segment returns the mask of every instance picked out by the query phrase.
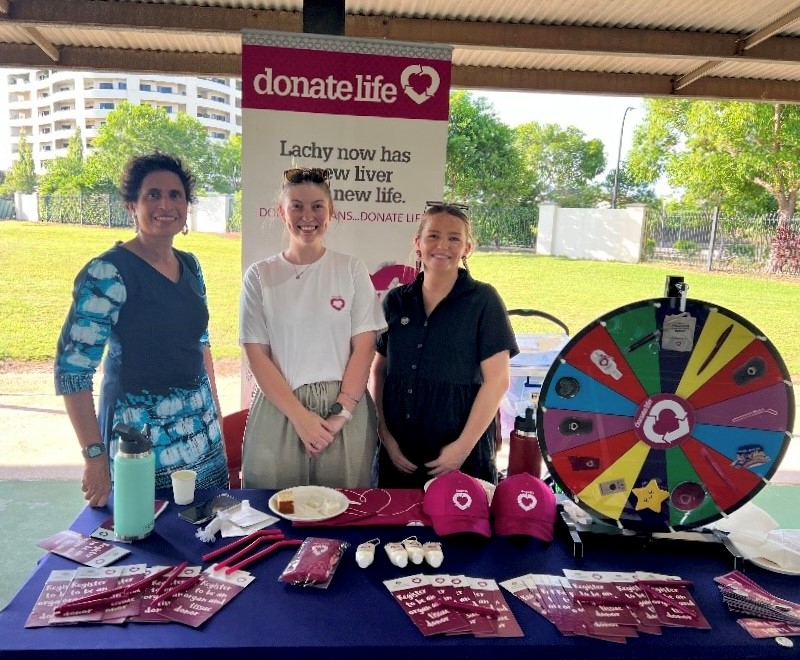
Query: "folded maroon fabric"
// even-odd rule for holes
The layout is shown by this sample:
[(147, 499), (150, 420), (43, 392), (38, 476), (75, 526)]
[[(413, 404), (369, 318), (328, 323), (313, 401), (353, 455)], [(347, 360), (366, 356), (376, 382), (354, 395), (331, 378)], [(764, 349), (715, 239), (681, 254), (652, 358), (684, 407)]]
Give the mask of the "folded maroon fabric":
[(322, 521), (293, 521), (294, 527), (349, 526), (406, 526), (410, 525), (431, 526), (431, 520), (423, 510), (424, 491), (420, 489), (388, 489), (374, 488), (348, 489), (339, 489), (351, 501), (348, 509), (336, 517)]

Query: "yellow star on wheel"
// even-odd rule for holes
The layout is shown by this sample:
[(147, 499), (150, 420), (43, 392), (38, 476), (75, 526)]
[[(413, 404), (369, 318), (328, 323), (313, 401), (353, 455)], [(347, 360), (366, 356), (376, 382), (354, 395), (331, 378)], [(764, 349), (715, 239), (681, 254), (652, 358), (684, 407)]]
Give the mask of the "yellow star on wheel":
[(635, 510), (650, 509), (657, 513), (660, 512), (662, 503), (669, 497), (669, 492), (661, 489), (655, 479), (651, 479), (647, 484), (641, 487), (631, 489), (638, 499)]

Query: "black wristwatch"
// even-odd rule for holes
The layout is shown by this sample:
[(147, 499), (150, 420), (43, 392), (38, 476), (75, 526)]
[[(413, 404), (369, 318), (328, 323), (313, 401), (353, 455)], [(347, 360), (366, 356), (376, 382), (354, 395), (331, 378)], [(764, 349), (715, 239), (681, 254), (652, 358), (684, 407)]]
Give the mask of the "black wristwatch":
[(81, 450), (85, 458), (94, 458), (99, 456), (105, 453), (105, 445), (101, 443), (96, 443), (87, 446)]
[(339, 416), (344, 417), (346, 421), (350, 421), (352, 418), (352, 414), (338, 402), (335, 402), (330, 408), (330, 416)]

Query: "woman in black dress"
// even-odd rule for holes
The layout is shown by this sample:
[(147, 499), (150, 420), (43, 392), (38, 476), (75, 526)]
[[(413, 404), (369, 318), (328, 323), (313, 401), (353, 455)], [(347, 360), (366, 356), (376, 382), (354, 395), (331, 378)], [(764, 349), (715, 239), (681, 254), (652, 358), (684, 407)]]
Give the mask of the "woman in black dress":
[(379, 486), (391, 488), (420, 488), (431, 478), (456, 469), (495, 484), (497, 477), (495, 461), (495, 417), (501, 400), (509, 385), (509, 360), (519, 352), (503, 301), (492, 286), (472, 279), (466, 268), (466, 260), (474, 246), (466, 207), (433, 202), (423, 215), (413, 242), (421, 271), (413, 283), (395, 288), (385, 296), (383, 306), (389, 329), (380, 336), (371, 374), (372, 393), (378, 409), (378, 428), (382, 444), (379, 460)]

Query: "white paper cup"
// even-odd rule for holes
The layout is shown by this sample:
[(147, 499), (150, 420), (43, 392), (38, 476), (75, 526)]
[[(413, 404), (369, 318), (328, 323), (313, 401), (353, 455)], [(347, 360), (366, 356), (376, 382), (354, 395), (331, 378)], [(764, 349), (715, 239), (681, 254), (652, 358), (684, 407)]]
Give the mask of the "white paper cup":
[(179, 470), (171, 473), (174, 502), (178, 505), (184, 505), (192, 503), (194, 499), (195, 486), (197, 473), (193, 470)]

